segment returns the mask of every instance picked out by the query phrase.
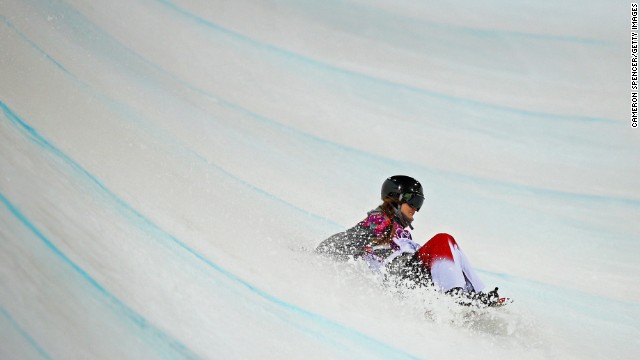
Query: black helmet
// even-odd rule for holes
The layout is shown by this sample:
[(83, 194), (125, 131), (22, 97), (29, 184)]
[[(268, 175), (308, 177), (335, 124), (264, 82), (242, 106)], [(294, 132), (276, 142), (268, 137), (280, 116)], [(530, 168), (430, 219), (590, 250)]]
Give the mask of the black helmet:
[(418, 181), (411, 177), (403, 175), (396, 175), (386, 179), (382, 185), (381, 192), (381, 199), (383, 200), (388, 197), (400, 201), (400, 203), (407, 203), (418, 211), (424, 202), (424, 197), (422, 185)]

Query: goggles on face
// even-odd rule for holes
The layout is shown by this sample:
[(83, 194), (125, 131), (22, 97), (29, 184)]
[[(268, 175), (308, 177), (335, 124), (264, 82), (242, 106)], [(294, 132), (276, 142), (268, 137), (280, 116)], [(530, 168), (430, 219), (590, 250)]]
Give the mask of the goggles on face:
[(416, 193), (407, 193), (401, 195), (401, 202), (406, 203), (417, 211), (419, 211), (424, 202), (424, 196)]

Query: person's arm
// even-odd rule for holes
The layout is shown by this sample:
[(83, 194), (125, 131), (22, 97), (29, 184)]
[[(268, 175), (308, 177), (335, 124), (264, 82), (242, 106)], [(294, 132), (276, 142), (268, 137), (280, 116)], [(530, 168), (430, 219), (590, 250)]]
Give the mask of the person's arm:
[(352, 228), (342, 232), (333, 235), (319, 244), (315, 251), (321, 254), (331, 255), (342, 260), (346, 260), (350, 257), (357, 257), (362, 256), (365, 252), (365, 247), (370, 244), (371, 240), (384, 234), (387, 226), (391, 225), (391, 220), (382, 213), (377, 211), (371, 211), (365, 219)]
[(330, 255), (340, 260), (347, 260), (351, 257), (356, 257), (362, 255), (363, 249), (370, 240), (372, 232), (360, 223), (354, 227), (345, 231), (333, 235), (321, 242), (315, 250), (318, 253), (326, 255)]

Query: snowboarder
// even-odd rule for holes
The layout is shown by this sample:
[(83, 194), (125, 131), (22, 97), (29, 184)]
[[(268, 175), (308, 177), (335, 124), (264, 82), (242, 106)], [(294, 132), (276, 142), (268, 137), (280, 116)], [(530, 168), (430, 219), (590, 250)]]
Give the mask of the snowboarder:
[(419, 211), (425, 199), (422, 186), (418, 181), (411, 177), (402, 175), (388, 177), (382, 184), (381, 193), (382, 204), (373, 210), (369, 211), (366, 218), (348, 230), (335, 234), (320, 243), (316, 249), (317, 253), (328, 255), (341, 260), (346, 260), (350, 258), (363, 259), (374, 272), (383, 274), (392, 279), (409, 282), (415, 286), (435, 286), (445, 293), (455, 296), (461, 304), (468, 305), (474, 303), (486, 306), (498, 305), (500, 300), (496, 289), (488, 293), (483, 293), (484, 285), (453, 237), (448, 234), (437, 234), (423, 246), (414, 241), (410, 232), (415, 213)]

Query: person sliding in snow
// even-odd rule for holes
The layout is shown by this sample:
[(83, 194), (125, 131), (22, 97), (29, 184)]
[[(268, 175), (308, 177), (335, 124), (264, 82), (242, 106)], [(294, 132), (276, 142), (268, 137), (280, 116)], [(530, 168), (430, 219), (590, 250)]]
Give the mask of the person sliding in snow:
[(413, 230), (412, 223), (415, 213), (419, 211), (425, 199), (422, 186), (418, 181), (411, 177), (402, 175), (388, 177), (382, 184), (381, 193), (382, 204), (375, 209), (368, 212), (367, 217), (350, 229), (333, 235), (320, 243), (316, 249), (317, 253), (328, 255), (340, 260), (346, 260), (350, 258), (363, 259), (374, 272), (388, 275), (396, 280), (409, 281), (417, 286), (435, 286), (445, 293), (456, 296), (463, 305), (474, 304), (493, 307), (501, 302), (496, 289), (488, 293), (483, 293), (484, 285), (453, 237), (448, 234), (437, 234), (422, 247), (414, 241), (408, 228)]

